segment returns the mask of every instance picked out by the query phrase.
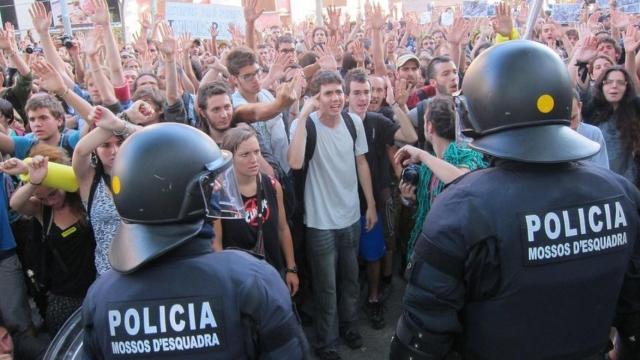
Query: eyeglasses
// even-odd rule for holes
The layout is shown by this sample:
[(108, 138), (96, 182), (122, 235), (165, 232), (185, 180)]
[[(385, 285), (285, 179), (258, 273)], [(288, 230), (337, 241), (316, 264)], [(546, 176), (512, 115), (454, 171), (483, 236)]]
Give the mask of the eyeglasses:
[(627, 81), (625, 80), (618, 80), (606, 79), (608, 80), (603, 80), (603, 85), (611, 85), (615, 84), (622, 87), (627, 85)]
[(289, 48), (291, 49), (280, 49), (279, 51), (282, 53), (288, 54), (292, 54), (295, 53), (295, 49), (293, 48)]
[(255, 71), (255, 72), (247, 74), (242, 75), (238, 75), (238, 78), (242, 79), (244, 81), (250, 81), (255, 79), (261, 72), (261, 70), (259, 69)]

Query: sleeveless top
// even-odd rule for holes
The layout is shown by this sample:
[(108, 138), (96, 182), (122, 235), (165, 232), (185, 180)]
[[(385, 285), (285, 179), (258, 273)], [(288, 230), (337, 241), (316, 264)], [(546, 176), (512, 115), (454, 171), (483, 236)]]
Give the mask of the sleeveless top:
[(223, 239), (223, 248), (227, 248), (234, 247), (253, 251), (256, 246), (258, 238), (258, 211), (262, 210), (263, 223), (262, 227), (264, 247), (264, 255), (267, 261), (278, 270), (284, 269), (284, 264), (281, 249), (281, 240), (278, 233), (278, 226), (279, 218), (277, 196), (275, 186), (277, 180), (261, 172), (262, 202), (261, 210), (257, 205), (257, 194), (253, 196), (249, 197), (242, 196), (244, 204), (245, 213), (245, 219), (225, 219), (221, 220)]
[(45, 207), (43, 218), (43, 231), (45, 242), (45, 251), (46, 273), (51, 293), (61, 296), (84, 298), (89, 287), (95, 279), (96, 274), (94, 262), (95, 241), (90, 226), (78, 222), (64, 229), (59, 228), (52, 219), (53, 215), (51, 207)]
[(108, 251), (112, 240), (120, 226), (120, 218), (118, 214), (112, 197), (110, 191), (106, 185), (104, 179), (100, 178), (97, 184), (93, 198), (90, 204), (84, 204), (90, 214), (90, 220), (94, 233), (96, 243), (95, 254), (95, 266), (99, 276), (111, 268), (108, 258)]

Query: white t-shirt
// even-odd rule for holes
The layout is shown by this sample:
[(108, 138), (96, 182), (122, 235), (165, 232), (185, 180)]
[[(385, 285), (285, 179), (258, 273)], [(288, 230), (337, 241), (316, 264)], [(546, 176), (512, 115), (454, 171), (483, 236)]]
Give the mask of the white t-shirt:
[[(357, 135), (354, 154), (353, 140), (343, 119), (335, 128), (329, 128), (319, 121), (317, 111), (310, 115), (315, 125), (317, 137), (314, 154), (310, 161), (306, 179), (304, 196), (305, 208), (305, 223), (308, 227), (325, 230), (333, 230), (345, 228), (352, 225), (360, 219), (360, 212), (358, 192), (358, 179), (355, 161), (355, 155), (362, 155), (367, 153), (368, 149), (364, 127), (362, 121), (357, 114), (349, 113), (355, 125)], [(292, 137), (299, 121), (297, 118), (292, 124), (290, 133)]]
[[(250, 125), (261, 134), (264, 140), (264, 144), (269, 148), (265, 149), (270, 152), (283, 170), (287, 173), (290, 168), (288, 163), (287, 154), (289, 144), (282, 115), (280, 112), (276, 117), (266, 121), (256, 122)], [(259, 103), (269, 103), (276, 100), (268, 90), (262, 89), (257, 96)], [(232, 96), (232, 100), (234, 108), (249, 102), (237, 91)]]

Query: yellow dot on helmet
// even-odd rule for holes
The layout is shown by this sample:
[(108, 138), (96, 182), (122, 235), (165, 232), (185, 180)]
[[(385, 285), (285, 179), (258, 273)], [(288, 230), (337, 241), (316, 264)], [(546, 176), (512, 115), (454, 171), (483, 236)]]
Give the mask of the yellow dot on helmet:
[(114, 194), (119, 194), (119, 193), (121, 189), (121, 184), (120, 180), (118, 176), (114, 176), (112, 179), (112, 190)]
[(544, 94), (539, 97), (537, 101), (537, 107), (540, 112), (545, 114), (551, 112), (553, 109), (555, 104), (554, 100), (552, 96), (547, 94)]

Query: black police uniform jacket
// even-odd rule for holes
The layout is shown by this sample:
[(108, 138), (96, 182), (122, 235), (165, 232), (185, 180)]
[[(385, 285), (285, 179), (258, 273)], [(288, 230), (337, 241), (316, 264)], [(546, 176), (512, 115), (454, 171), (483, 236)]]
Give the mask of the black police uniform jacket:
[(92, 359), (246, 359), (258, 354), (265, 359), (303, 359), (308, 351), (308, 344), (293, 310), (289, 292), (279, 275), (273, 267), (245, 252), (234, 250), (212, 253), (210, 247), (210, 238), (195, 238), (133, 273), (126, 275), (111, 270), (101, 276), (91, 287), (83, 305), (82, 315), (85, 334), (84, 345)]
[[(498, 166), (468, 174), (452, 185), (437, 198), (427, 218), (408, 270), (410, 280), (404, 299), (404, 316), (416, 327), (409, 347), (429, 355), (424, 358), (443, 358), (454, 346), (465, 359), (582, 359), (602, 351), (607, 345), (610, 327), (613, 323), (624, 336), (634, 335), (640, 310), (640, 245), (636, 239), (638, 235), (640, 196), (636, 188), (625, 179), (607, 170), (575, 163), (536, 165), (498, 160)], [(397, 331), (408, 331), (401, 318)]]

